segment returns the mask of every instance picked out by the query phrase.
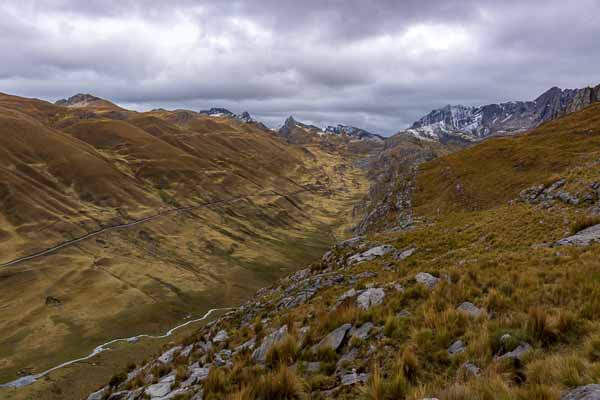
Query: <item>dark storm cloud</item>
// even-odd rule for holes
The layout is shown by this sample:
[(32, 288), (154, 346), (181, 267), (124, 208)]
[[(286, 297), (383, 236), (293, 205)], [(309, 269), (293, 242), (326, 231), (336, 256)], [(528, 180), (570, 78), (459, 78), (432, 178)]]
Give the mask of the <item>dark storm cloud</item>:
[(203, 108), (219, 104), (239, 112), (245, 109), (275, 126), (290, 114), (315, 124), (348, 123), (387, 133), (394, 133), (433, 108), (450, 103), (474, 104), (533, 98), (551, 86), (576, 87), (600, 83), (597, 70), (600, 59), (598, 48), (600, 3), (594, 0), (556, 1), (382, 0), (369, 2), (354, 0), (256, 0), (248, 1), (180, 0), (165, 1), (151, 0), (46, 0), (7, 0), (0, 5), (0, 49), (4, 57), (0, 66), (0, 91), (52, 100), (85, 90), (128, 106), (146, 110), (154, 107)]

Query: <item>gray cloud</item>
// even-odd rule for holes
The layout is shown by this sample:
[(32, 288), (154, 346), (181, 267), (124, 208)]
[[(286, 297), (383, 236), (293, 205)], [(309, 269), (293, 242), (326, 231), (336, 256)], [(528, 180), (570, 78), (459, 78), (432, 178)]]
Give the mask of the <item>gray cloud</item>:
[(600, 4), (594, 0), (565, 1), (419, 0), (377, 0), (370, 2), (355, 0), (257, 0), (239, 1), (195, 0), (119, 0), (46, 0), (8, 0), (0, 4), (0, 91), (54, 100), (79, 92), (90, 92), (139, 110), (161, 107), (198, 109), (219, 105), (239, 112), (245, 109), (275, 126), (289, 114), (319, 125), (349, 123), (391, 135), (431, 109), (450, 103), (474, 104), (533, 98), (551, 86), (576, 87), (600, 83), (597, 70), (600, 59), (598, 47)]

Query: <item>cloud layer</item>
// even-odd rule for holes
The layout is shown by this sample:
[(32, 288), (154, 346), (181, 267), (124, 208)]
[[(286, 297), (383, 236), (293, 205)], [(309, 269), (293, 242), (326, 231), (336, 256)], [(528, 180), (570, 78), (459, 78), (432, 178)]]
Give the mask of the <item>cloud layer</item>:
[(539, 1), (377, 0), (371, 2), (352, 0), (260, 0), (244, 1), (174, 0), (170, 1), (64, 0), (8, 0), (0, 4), (0, 91), (54, 100), (79, 92), (89, 92), (140, 110), (157, 107), (198, 109), (221, 105), (239, 113), (246, 109), (272, 126), (280, 123), (288, 114), (317, 125), (347, 123), (391, 135), (430, 110), (452, 102), (473, 105), (508, 100), (531, 99), (551, 86), (578, 87), (600, 83), (598, 71), (600, 56), (598, 49), (600, 2), (593, 0), (570, 2), (554, 0)]

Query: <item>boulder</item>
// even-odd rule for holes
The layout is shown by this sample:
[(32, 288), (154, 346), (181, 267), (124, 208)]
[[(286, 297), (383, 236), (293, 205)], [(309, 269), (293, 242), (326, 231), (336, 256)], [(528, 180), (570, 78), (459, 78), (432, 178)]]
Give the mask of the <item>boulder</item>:
[(467, 362), (462, 365), (462, 367), (468, 375), (475, 376), (476, 376), (480, 375), (481, 371), (479, 367), (477, 367), (474, 363), (470, 362)]
[(424, 272), (419, 272), (415, 277), (416, 282), (424, 285), (431, 289), (436, 286), (438, 282), (440, 279), (428, 273)]
[(188, 373), (189, 375), (187, 379), (181, 383), (181, 387), (186, 388), (190, 386), (198, 383), (205, 380), (207, 378), (211, 368), (205, 367), (201, 367), (196, 363), (189, 367), (188, 368)]
[(583, 246), (587, 246), (595, 242), (600, 242), (600, 224), (598, 224), (587, 228), (571, 236), (562, 239), (555, 243), (557, 246), (568, 245)]
[(352, 327), (352, 325), (348, 323), (337, 328), (322, 339), (318, 344), (313, 347), (313, 351), (323, 349), (330, 349), (336, 352), (343, 342), (348, 332)]
[(358, 328), (352, 328), (350, 332), (350, 336), (351, 338), (355, 338), (363, 340), (367, 339), (371, 330), (374, 326), (371, 322), (366, 322)]
[(513, 359), (517, 359), (521, 360), (524, 355), (532, 349), (531, 345), (525, 342), (522, 342), (512, 351), (504, 354), (499, 357), (499, 359), (506, 359), (508, 358)]
[(484, 311), (477, 307), (473, 304), (469, 302), (464, 302), (458, 306), (457, 309), (458, 311), (463, 312), (467, 314), (472, 317), (476, 318), (482, 315)]
[(351, 256), (348, 260), (348, 265), (352, 265), (367, 261), (370, 261), (374, 259), (385, 255), (391, 252), (395, 251), (395, 248), (389, 245), (382, 245), (370, 249), (364, 252)]
[(287, 325), (283, 325), (283, 326), (266, 337), (263, 340), (261, 344), (252, 354), (252, 359), (256, 362), (261, 363), (265, 363), (267, 354), (272, 347), (286, 336), (288, 332), (288, 328)]
[(161, 383), (158, 383), (147, 387), (143, 393), (151, 398), (157, 398), (163, 397), (167, 395), (171, 392), (171, 388), (172, 384), (169, 382), (165, 382)]
[(356, 300), (358, 307), (364, 310), (367, 310), (374, 306), (378, 305), (382, 303), (385, 296), (384, 289), (380, 288), (371, 288), (366, 290), (359, 295)]
[(461, 340), (456, 340), (448, 349), (448, 354), (452, 356), (461, 353), (465, 351), (465, 345), (463, 341)]
[(108, 398), (107, 400), (124, 400), (128, 398), (131, 394), (131, 392), (127, 390), (123, 391), (121, 391), (112, 393)]
[(175, 353), (182, 349), (182, 346), (176, 346), (163, 353), (157, 360), (164, 364), (168, 364), (172, 362), (175, 356)]
[(571, 390), (565, 393), (561, 396), (561, 400), (600, 400), (600, 384), (588, 384), (590, 385), (581, 386)]
[(229, 338), (228, 334), (226, 330), (220, 330), (214, 337), (212, 340), (213, 343), (219, 343), (227, 341)]
[(108, 392), (108, 388), (106, 387), (103, 388), (93, 393), (88, 396), (87, 400), (103, 400)]
[(397, 260), (401, 261), (411, 256), (415, 253), (416, 249), (417, 248), (411, 248), (397, 253), (395, 257), (393, 257)]
[(352, 288), (345, 292), (338, 298), (336, 302), (339, 303), (340, 303), (349, 298), (351, 298), (355, 297), (358, 293), (356, 289)]

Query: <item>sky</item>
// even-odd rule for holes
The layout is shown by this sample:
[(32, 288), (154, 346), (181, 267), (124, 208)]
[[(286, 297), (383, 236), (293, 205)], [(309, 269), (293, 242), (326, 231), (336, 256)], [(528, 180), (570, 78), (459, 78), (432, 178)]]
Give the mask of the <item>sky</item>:
[(289, 114), (301, 121), (321, 126), (342, 123), (389, 135), (405, 128), (428, 111), (449, 104), (479, 105), (512, 100), (531, 100), (552, 86), (572, 88), (600, 84), (600, 0), (505, 0), (501, 1), (437, 0), (250, 0), (137, 0), (3, 0), (0, 4), (0, 92), (55, 101), (81, 92), (94, 94), (131, 109), (144, 110), (161, 107), (198, 110), (223, 106), (238, 114), (245, 110), (272, 127), (280, 125)]

